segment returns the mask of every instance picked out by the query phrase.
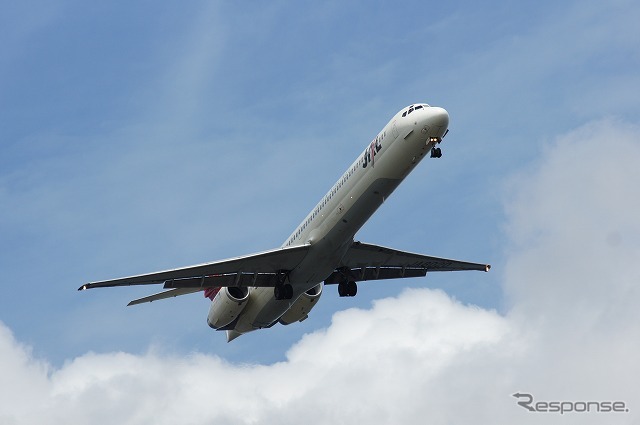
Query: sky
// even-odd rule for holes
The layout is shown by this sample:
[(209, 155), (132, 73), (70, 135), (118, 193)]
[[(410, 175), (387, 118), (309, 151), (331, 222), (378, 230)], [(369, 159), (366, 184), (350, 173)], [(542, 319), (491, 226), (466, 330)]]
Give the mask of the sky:
[[(341, 423), (486, 423), (639, 424), (640, 264), (640, 97), (640, 5), (633, 1), (501, 2), (242, 2), (113, 2), (101, 4), (61, 0), (4, 3), (0, 23), (0, 266), (3, 292), (0, 298), (0, 424), (120, 423), (125, 424), (184, 424)], [(357, 298), (341, 299), (330, 286), (305, 322), (247, 334), (231, 342), (205, 325), (209, 301), (198, 294), (127, 308), (127, 302), (156, 291), (147, 287), (76, 291), (83, 283), (228, 258), (278, 247), (396, 112), (417, 101), (447, 108), (451, 127), (438, 160), (425, 159), (356, 235), (358, 240), (426, 254), (493, 264), (490, 273), (440, 273), (422, 278), (360, 284)], [(527, 393), (541, 403), (623, 402), (624, 412), (529, 412), (514, 395)]]

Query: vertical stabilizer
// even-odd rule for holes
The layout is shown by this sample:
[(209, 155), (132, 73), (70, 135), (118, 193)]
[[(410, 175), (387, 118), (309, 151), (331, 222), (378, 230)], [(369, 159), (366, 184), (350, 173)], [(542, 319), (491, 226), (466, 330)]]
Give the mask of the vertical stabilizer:
[(242, 335), (242, 334), (234, 330), (227, 330), (226, 333), (227, 338), (227, 342), (230, 342), (238, 337)]

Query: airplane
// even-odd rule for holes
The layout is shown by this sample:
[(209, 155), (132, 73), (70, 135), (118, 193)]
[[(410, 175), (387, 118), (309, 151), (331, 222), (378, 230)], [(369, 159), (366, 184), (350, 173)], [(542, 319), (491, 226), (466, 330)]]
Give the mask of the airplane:
[(287, 325), (305, 320), (318, 301), (325, 285), (337, 285), (339, 297), (352, 297), (356, 295), (359, 282), (378, 280), (423, 277), (429, 272), (474, 270), (489, 272), (490, 265), (439, 258), (407, 252), (353, 240), (357, 232), (424, 157), (441, 158), (442, 151), (439, 145), (448, 132), (449, 114), (444, 108), (418, 103), (403, 108), (380, 130), (353, 163), (279, 248), (229, 259), (147, 274), (87, 283), (77, 290), (135, 285), (162, 284), (165, 291), (131, 301), (128, 306), (199, 292), (211, 300), (207, 323), (213, 329), (226, 331), (227, 343), (248, 332), (279, 324)]

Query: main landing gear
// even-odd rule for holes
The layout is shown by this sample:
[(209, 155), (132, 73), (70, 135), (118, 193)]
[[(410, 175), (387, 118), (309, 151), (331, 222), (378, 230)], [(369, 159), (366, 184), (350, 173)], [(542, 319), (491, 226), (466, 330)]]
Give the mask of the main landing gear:
[(276, 300), (287, 300), (292, 299), (293, 295), (293, 288), (291, 284), (285, 282), (289, 274), (285, 271), (279, 271), (276, 275), (277, 282), (274, 288), (274, 296)]
[(274, 295), (276, 300), (288, 300), (292, 298), (293, 296), (293, 289), (292, 285), (287, 283), (288, 284), (279, 284), (274, 287)]
[(338, 292), (340, 297), (352, 297), (356, 295), (357, 293), (357, 285), (355, 281), (346, 281), (338, 284)]

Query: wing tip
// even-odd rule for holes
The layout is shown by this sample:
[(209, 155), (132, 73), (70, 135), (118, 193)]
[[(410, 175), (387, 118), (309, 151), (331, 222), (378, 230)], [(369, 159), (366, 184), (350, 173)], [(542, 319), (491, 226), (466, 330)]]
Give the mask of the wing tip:
[(88, 289), (88, 284), (86, 284), (82, 285), (82, 286), (78, 288), (78, 291), (83, 291), (87, 289)]
[(489, 272), (491, 268), (491, 266), (492, 265), (488, 264), (486, 265), (485, 266), (485, 272)]

